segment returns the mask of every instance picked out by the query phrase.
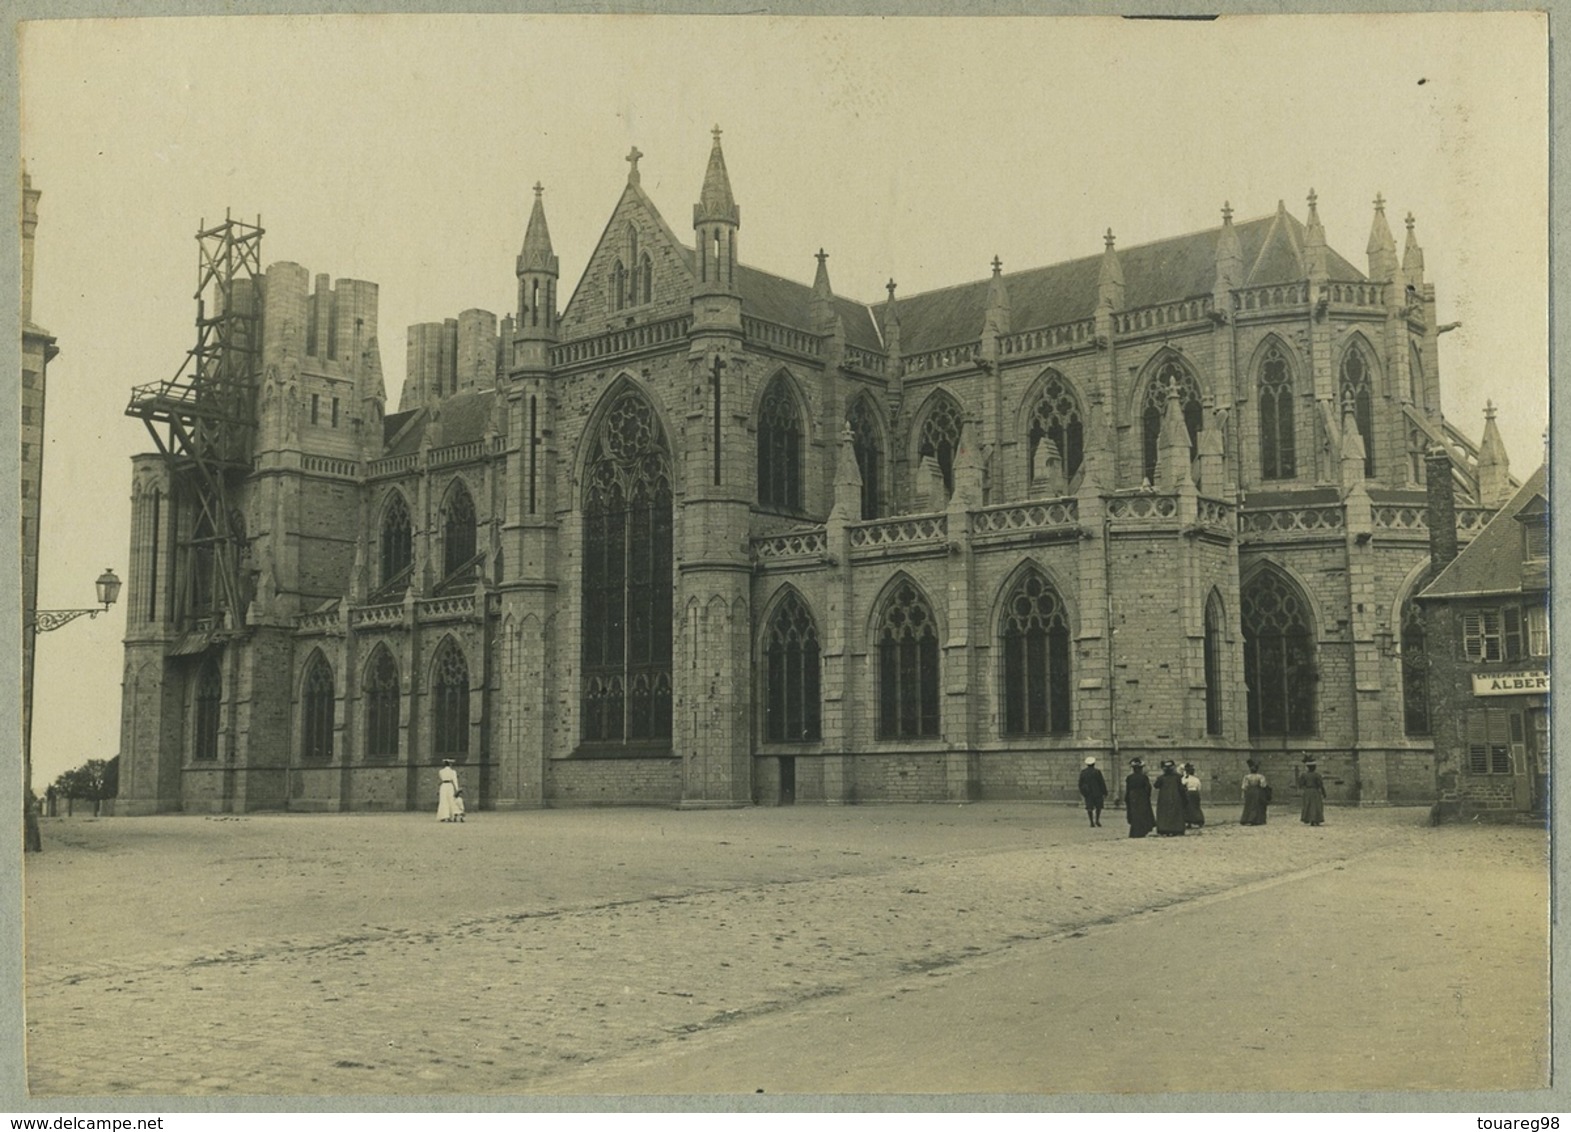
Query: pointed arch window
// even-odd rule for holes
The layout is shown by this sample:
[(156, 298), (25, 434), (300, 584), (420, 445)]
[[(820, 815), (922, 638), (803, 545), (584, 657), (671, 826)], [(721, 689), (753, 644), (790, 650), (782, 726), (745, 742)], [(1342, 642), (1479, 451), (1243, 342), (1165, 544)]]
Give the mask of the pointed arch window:
[(1222, 690), (1223, 612), (1219, 597), (1213, 592), (1207, 602), (1205, 610), (1203, 653), (1205, 687), (1206, 735), (1219, 736), (1223, 734)]
[(582, 737), (586, 743), (667, 743), (671, 736), (672, 592), (672, 494), (669, 449), (653, 409), (638, 391), (625, 388), (614, 400), (602, 420), (585, 477), (582, 573)]
[(333, 672), (325, 657), (319, 652), (314, 652), (307, 666), (303, 686), (302, 707), (301, 755), (303, 760), (324, 761), (331, 759), (333, 753), (334, 709), (335, 701)]
[(619, 258), (615, 263), (612, 272), (611, 294), (613, 310), (619, 311), (625, 308), (628, 282), (626, 267)]
[(1166, 412), (1169, 390), (1177, 390), (1182, 415), (1189, 434), (1191, 461), (1196, 456), (1198, 435), (1203, 425), (1203, 408), (1200, 388), (1197, 380), (1177, 358), (1168, 358), (1149, 381), (1143, 401), (1142, 419), (1143, 437), (1143, 472), (1145, 479), (1154, 483), (1157, 478), (1158, 448), (1162, 424)]
[(412, 528), (407, 505), (401, 492), (394, 490), (384, 511), (380, 534), (380, 580), (384, 586), (396, 581), (399, 576), (410, 569), (412, 562)]
[(1425, 376), (1422, 355), (1416, 343), (1410, 343), (1409, 390), (1411, 403), (1416, 407), (1425, 407)]
[(801, 505), (801, 426), (796, 404), (787, 380), (783, 375), (777, 375), (771, 382), (760, 404), (757, 432), (757, 469), (759, 502), (761, 506), (797, 511)]
[(770, 620), (766, 642), (766, 738), (772, 742), (815, 742), (821, 738), (820, 656), (819, 641), (811, 615), (799, 595), (792, 591), (782, 600)]
[(209, 656), (202, 663), (198, 672), (194, 700), (193, 759), (200, 761), (212, 761), (218, 758), (220, 712), (222, 693), (220, 668), (215, 658)]
[(1344, 406), (1351, 405), (1359, 432), (1363, 440), (1365, 453), (1365, 478), (1373, 478), (1376, 470), (1373, 401), (1373, 366), (1362, 345), (1355, 341), (1345, 352), (1340, 369), (1340, 385), (1341, 399)]
[(447, 638), (439, 647), (434, 661), (432, 685), (434, 745), (436, 755), (460, 759), (466, 756), (469, 748), (469, 669), (462, 650), (452, 638)]
[(399, 749), (400, 700), (400, 683), (397, 665), (386, 646), (378, 646), (375, 655), (367, 666), (363, 685), (366, 737), (366, 758), (371, 759), (387, 759), (397, 756)]
[(865, 521), (879, 517), (880, 481), (882, 470), (882, 453), (879, 443), (880, 432), (876, 416), (868, 397), (864, 395), (854, 399), (848, 414), (848, 422), (852, 431), (854, 453), (862, 481), (861, 494), (861, 519)]
[(1033, 472), (1037, 465), (1037, 451), (1043, 440), (1049, 440), (1056, 446), (1066, 483), (1074, 477), (1082, 464), (1084, 450), (1083, 421), (1078, 400), (1066, 380), (1054, 370), (1048, 372), (1032, 415), (1028, 436), (1028, 450)]
[(1402, 606), (1400, 642), (1403, 687), (1404, 731), (1407, 736), (1424, 737), (1432, 734), (1432, 726), (1429, 691), (1429, 674), (1430, 662), (1427, 651), (1427, 634), (1422, 608), (1410, 597)]
[(918, 452), (919, 461), (931, 457), (936, 458), (946, 494), (952, 494), (954, 486), (954, 461), (959, 448), (963, 419), (960, 407), (954, 399), (946, 394), (938, 394), (932, 398), (932, 403), (925, 415), (919, 437)]
[(1005, 601), (1001, 629), (1004, 701), (1004, 735), (1038, 735), (1067, 734), (1070, 730), (1070, 636), (1066, 612), (1058, 592), (1044, 576), (1033, 570), (1022, 576)]
[(928, 738), (939, 735), (939, 651), (937, 630), (932, 610), (918, 588), (909, 581), (902, 581), (888, 598), (878, 632), (879, 709), (876, 732), (879, 739)]
[(1256, 574), (1241, 592), (1241, 616), (1245, 655), (1245, 675), (1248, 692), (1249, 729), (1251, 736), (1284, 736), (1309, 735), (1315, 732), (1315, 684), (1318, 678), (1314, 640), (1306, 599), (1285, 576), (1268, 568)]
[(1293, 387), (1287, 356), (1277, 342), (1271, 342), (1261, 360), (1258, 383), (1261, 465), (1261, 477), (1265, 480), (1293, 479), (1296, 475), (1296, 455)]
[(461, 479), (455, 479), (442, 509), (443, 557), (443, 578), (450, 578), (471, 563), (477, 552), (477, 527), (475, 509), (472, 497)]
[(639, 301), (646, 304), (652, 302), (652, 260), (647, 251), (641, 258), (638, 268), (638, 283), (640, 294)]

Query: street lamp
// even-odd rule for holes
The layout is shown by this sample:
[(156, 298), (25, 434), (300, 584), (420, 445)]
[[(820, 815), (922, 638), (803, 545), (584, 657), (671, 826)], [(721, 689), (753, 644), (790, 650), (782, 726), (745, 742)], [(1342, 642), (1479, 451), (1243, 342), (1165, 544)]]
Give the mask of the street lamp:
[(111, 568), (107, 568), (95, 581), (97, 596), (102, 608), (93, 608), (58, 610), (36, 610), (31, 627), (36, 632), (45, 632), (55, 630), (84, 615), (94, 619), (98, 613), (106, 611), (116, 602), (122, 583)]

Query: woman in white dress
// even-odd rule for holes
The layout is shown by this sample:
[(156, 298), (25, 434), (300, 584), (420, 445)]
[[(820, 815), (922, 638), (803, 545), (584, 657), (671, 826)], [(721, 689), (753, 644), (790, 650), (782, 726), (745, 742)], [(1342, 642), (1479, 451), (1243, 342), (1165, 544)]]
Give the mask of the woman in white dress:
[(459, 787), (458, 775), (454, 768), (452, 759), (443, 759), (443, 766), (439, 773), (439, 801), (437, 815), (439, 821), (452, 822), (457, 820), (456, 798)]

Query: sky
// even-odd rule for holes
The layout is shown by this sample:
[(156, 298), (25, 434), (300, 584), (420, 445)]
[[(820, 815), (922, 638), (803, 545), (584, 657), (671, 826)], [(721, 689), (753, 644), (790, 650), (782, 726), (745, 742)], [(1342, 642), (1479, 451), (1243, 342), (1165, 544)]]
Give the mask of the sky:
[[(1489, 399), (1520, 479), (1542, 460), (1548, 393), (1547, 21), (1529, 12), (1456, 14), (1227, 17), (1209, 24), (1077, 18), (820, 18), (620, 16), (317, 16), (41, 21), (24, 24), (20, 42), (22, 152), (40, 200), (33, 313), (61, 347), (49, 370), (39, 607), (90, 606), (93, 580), (106, 566), (128, 575), (130, 456), (153, 448), (144, 424), (123, 415), (132, 385), (174, 376), (195, 340), (196, 229), (226, 213), (264, 225), (262, 259), (380, 284), (379, 347), (390, 398), (402, 388), (406, 327), (478, 306), (503, 315), (514, 305), (514, 266), (536, 180), (541, 181), (566, 302), (626, 180), (628, 150), (639, 147), (643, 188), (685, 240), (716, 123), (741, 214), (741, 260), (809, 284), (822, 246), (836, 293), (877, 302), (891, 276), (903, 295), (986, 276), (995, 253), (1011, 271), (1099, 253), (1109, 226), (1123, 247), (1217, 225), (1224, 200), (1241, 221), (1273, 212), (1280, 198), (1301, 220), (1313, 188), (1330, 245), (1362, 270), (1375, 196), (1381, 192), (1400, 247), (1403, 216), (1413, 212), (1442, 322), (1462, 322), (1439, 346), (1446, 417), (1476, 439)], [(36, 787), (85, 760), (118, 751), (124, 606), (38, 638), (33, 745)]]

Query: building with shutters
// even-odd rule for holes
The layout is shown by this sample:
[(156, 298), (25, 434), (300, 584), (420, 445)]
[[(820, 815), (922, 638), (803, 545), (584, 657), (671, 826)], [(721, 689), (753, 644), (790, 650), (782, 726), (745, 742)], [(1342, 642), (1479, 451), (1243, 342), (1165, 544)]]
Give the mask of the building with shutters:
[(1318, 757), (1333, 802), (1430, 804), (1438, 794), (1426, 630), (1413, 599), (1430, 566), (1429, 476), (1455, 484), (1448, 523), (1466, 544), (1514, 491), (1499, 442), (1476, 446), (1442, 417), (1441, 333), (1412, 216), (1401, 253), (1377, 198), (1363, 267), (1332, 250), (1310, 193), (1304, 220), (1284, 208), (1138, 247), (1118, 248), (1111, 230), (1080, 260), (983, 275), (936, 291), (863, 302), (835, 293), (824, 251), (808, 284), (746, 266), (741, 217), (717, 131), (686, 235), (679, 237), (641, 185), (638, 152), (602, 235), (564, 306), (540, 185), (515, 266), (516, 307), (412, 327), (399, 409), (387, 414), (377, 349), (376, 286), (277, 263), (235, 292), (258, 346), (243, 458), (225, 463), (224, 507), (205, 505), (165, 454), (135, 458), (120, 811), (417, 808), (435, 804), (435, 765), (454, 758), (472, 803), (491, 808), (593, 804), (713, 805), (986, 799), (1071, 800), (1087, 754), (1119, 782), (1131, 757), (1191, 759), (1217, 801), (1236, 796), (1246, 757), (1258, 757), (1284, 792), (1305, 753)]

